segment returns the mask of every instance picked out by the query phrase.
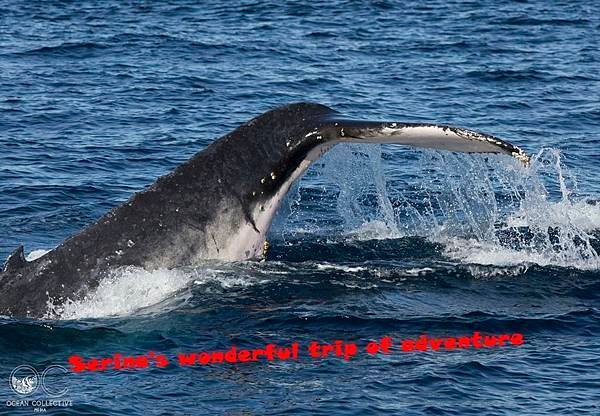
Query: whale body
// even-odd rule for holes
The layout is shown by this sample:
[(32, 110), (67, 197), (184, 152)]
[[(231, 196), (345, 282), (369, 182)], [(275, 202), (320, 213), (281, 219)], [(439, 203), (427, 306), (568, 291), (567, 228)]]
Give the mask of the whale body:
[(50, 301), (55, 305), (68, 300), (78, 300), (97, 287), (100, 281), (112, 270), (125, 266), (137, 266), (147, 270), (192, 266), (208, 259), (239, 261), (264, 258), (266, 249), (266, 235), (279, 205), (294, 181), (300, 177), (311, 164), (336, 144), (344, 142), (373, 143), (392, 143), (417, 147), (472, 153), (504, 153), (527, 163), (529, 158), (521, 149), (495, 137), (461, 128), (435, 124), (347, 120), (335, 111), (321, 104), (297, 103), (271, 110), (249, 121), (230, 133), (215, 141), (170, 173), (157, 179), (153, 184), (38, 259), (26, 262), (23, 247), (17, 248), (8, 258), (0, 275), (0, 315), (37, 318), (45, 315)]

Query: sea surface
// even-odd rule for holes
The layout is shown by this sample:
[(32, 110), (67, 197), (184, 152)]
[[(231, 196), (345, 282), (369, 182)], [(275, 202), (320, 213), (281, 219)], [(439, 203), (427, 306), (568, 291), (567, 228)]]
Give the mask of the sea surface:
[[(265, 262), (211, 263), (175, 270), (127, 270), (102, 283), (87, 299), (66, 305), (55, 318), (39, 321), (0, 317), (0, 414), (100, 414), (123, 415), (376, 415), (600, 415), (600, 93), (600, 6), (588, 1), (242, 1), (189, 2), (185, 1), (0, 1), (0, 256), (2, 260), (22, 242), (30, 258), (43, 254), (243, 122), (275, 106), (302, 101), (320, 102), (354, 118), (447, 123), (491, 133), (524, 148), (533, 158), (528, 168), (507, 157), (462, 155), (392, 146), (338, 146), (312, 167), (288, 195), (269, 236), (271, 247)], [(177, 363), (179, 353), (286, 346), (297, 342), (299, 359), (183, 366)], [(523, 345), (405, 352), (400, 343), (406, 338), (471, 336), (476, 331), (486, 335), (523, 334)], [(152, 359), (148, 368), (73, 372), (68, 357), (138, 356), (162, 353), (170, 363), (161, 369)], [(311, 358), (307, 349), (311, 342), (330, 343), (337, 340), (355, 343), (360, 351), (353, 357)], [(29, 365), (39, 374), (37, 389), (28, 397), (11, 390), (10, 373), (20, 365)], [(391, 337), (391, 351), (367, 354), (367, 343)], [(50, 402), (62, 390), (66, 406)]]

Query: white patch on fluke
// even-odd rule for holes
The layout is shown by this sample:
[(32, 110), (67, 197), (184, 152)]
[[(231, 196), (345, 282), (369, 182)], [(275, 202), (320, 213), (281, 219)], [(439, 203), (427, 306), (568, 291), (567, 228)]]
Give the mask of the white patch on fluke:
[(365, 142), (387, 144), (397, 144), (423, 148), (469, 153), (502, 153), (511, 155), (524, 164), (529, 164), (529, 158), (521, 149), (514, 147), (515, 151), (510, 151), (511, 147), (507, 147), (499, 139), (473, 131), (465, 129), (439, 125), (418, 125), (410, 126), (404, 125), (398, 126), (395, 122), (382, 128), (367, 128), (360, 132), (360, 137), (343, 139), (347, 142)]
[(29, 261), (33, 261), (39, 258), (40, 258), (52, 250), (37, 249), (32, 251), (26, 256), (26, 260)]

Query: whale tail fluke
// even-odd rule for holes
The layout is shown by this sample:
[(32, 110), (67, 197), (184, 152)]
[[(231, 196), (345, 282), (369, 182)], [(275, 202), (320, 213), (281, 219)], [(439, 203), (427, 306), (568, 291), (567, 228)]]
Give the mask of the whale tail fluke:
[(412, 147), (433, 149), (467, 153), (487, 153), (506, 154), (514, 157), (526, 165), (529, 163), (529, 158), (525, 152), (517, 146), (493, 136), (467, 129), (445, 125), (421, 123), (381, 122), (334, 119), (331, 124), (339, 142), (352, 142), (408, 145)]

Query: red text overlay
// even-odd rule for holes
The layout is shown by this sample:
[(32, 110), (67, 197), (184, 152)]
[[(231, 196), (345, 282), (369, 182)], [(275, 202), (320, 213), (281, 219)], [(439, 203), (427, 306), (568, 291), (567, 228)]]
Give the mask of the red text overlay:
[(77, 355), (71, 355), (68, 359), (71, 371), (76, 372), (135, 369), (142, 369), (151, 367), (162, 368), (172, 365), (184, 367), (227, 363), (231, 364), (264, 361), (280, 361), (297, 360), (302, 357), (314, 360), (332, 358), (342, 359), (348, 361), (362, 354), (369, 356), (379, 354), (433, 352), (520, 346), (524, 344), (524, 335), (519, 333), (492, 335), (484, 335), (476, 331), (472, 335), (455, 337), (432, 337), (425, 335), (415, 338), (406, 338), (395, 341), (390, 337), (385, 337), (360, 344), (342, 340), (335, 340), (331, 342), (312, 341), (302, 347), (298, 341), (286, 345), (268, 344), (261, 348), (246, 349), (233, 346), (223, 351), (182, 352), (173, 357), (153, 352), (135, 356), (129, 356), (117, 353), (109, 357), (95, 358), (87, 358)]

